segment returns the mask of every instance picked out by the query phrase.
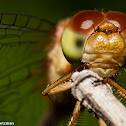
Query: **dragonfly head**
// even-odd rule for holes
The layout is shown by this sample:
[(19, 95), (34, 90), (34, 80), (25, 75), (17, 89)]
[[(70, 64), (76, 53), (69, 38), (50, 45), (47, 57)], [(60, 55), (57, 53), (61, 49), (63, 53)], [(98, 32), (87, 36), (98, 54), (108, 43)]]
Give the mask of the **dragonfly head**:
[(87, 11), (82, 11), (74, 15), (70, 20), (63, 34), (62, 39), (62, 49), (65, 56), (68, 61), (73, 64), (78, 62), (89, 63), (90, 65), (89, 69), (90, 69), (95, 72), (97, 72), (100, 76), (105, 77), (109, 77), (116, 74), (118, 69), (123, 66), (125, 61), (126, 45), (125, 41), (126, 35), (126, 14), (120, 12), (112, 11), (105, 13), (99, 12), (95, 10), (85, 10)]

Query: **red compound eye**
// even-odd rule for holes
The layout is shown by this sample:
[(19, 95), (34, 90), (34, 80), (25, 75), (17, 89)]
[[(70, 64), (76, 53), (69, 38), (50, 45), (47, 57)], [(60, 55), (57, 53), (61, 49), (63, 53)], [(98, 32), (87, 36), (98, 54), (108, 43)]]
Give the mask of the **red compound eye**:
[(70, 21), (68, 25), (68, 28), (73, 31), (88, 35), (95, 29), (92, 27), (96, 27), (102, 23), (105, 19), (104, 14), (103, 14), (100, 12), (93, 10), (85, 10), (87, 11), (82, 11), (73, 16)]
[[(123, 33), (123, 35), (125, 35), (126, 36), (126, 29), (124, 29), (126, 27), (126, 14), (120, 12), (117, 12), (117, 11), (110, 11), (110, 12), (108, 12), (105, 14), (106, 15), (106, 20), (114, 24), (116, 27), (118, 27), (119, 30), (123, 30), (122, 33)], [(124, 29), (124, 30), (123, 29)]]

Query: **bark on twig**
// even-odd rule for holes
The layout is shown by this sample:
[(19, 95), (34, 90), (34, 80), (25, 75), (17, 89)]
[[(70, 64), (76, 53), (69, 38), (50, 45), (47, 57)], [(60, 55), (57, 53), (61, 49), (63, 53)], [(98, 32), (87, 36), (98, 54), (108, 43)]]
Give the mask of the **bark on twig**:
[(81, 101), (84, 106), (96, 113), (98, 117), (102, 118), (106, 123), (109, 126), (126, 126), (126, 109), (124, 105), (113, 95), (110, 85), (106, 83), (107, 84), (103, 84), (101, 80), (103, 80), (97, 74), (89, 70), (84, 70), (80, 72), (75, 72), (72, 76), (71, 78), (73, 82), (72, 83), (72, 93), (74, 97)]

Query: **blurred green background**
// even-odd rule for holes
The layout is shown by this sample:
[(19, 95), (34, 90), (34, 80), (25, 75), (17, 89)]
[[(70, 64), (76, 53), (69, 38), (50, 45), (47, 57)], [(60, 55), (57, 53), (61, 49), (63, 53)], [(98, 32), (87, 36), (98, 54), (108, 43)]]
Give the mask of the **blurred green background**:
[(126, 11), (125, 2), (126, 4), (125, 0), (94, 0), (96, 1), (92, 0), (88, 1), (89, 0), (60, 0), (62, 1), (56, 0), (0, 0), (0, 12), (18, 13), (23, 13), (32, 15), (47, 19), (51, 21), (55, 21), (55, 22), (63, 18), (69, 17), (77, 12), (82, 10), (93, 9), (99, 9), (104, 8), (108, 10), (121, 11), (125, 13)]
[[(23, 14), (27, 14), (38, 17), (43, 18), (55, 23), (62, 19), (70, 17), (76, 13), (82, 10), (97, 9), (104, 9), (116, 11), (120, 11), (126, 13), (126, 1), (124, 0), (120, 1), (110, 0), (96, 0), (98, 1), (91, 0), (93, 1), (85, 0), (57, 0), (0, 0), (0, 12), (12, 13)], [(1, 106), (0, 117), (0, 121), (14, 121), (16, 126), (35, 126), (39, 125), (39, 123), (48, 109), (48, 105), (46, 99), (44, 99), (41, 95), (42, 88), (41, 88), (34, 93), (35, 92), (29, 93), (31, 94), (27, 96), (28, 89), (27, 91), (26, 88), (29, 88), (30, 85), (27, 85), (27, 78), (24, 83), (25, 83), (25, 87), (21, 87), (20, 91), (19, 92), (27, 92), (23, 94), (24, 98), (26, 96), (23, 101), (19, 99), (13, 104), (11, 102), (7, 104), (6, 103), (4, 110)], [(94, 119), (92, 115), (86, 112), (78, 125), (82, 125), (89, 126), (94, 125), (92, 126), (98, 125), (96, 119)], [(38, 77), (38, 81), (37, 83), (37, 78), (34, 79), (28, 78), (28, 83), (32, 83), (37, 84), (41, 81), (41, 76)], [(9, 87), (6, 91), (6, 95), (0, 95), (2, 100), (4, 96), (6, 96), (5, 98), (9, 99), (9, 95), (11, 95), (11, 92), (10, 94), (8, 93)], [(44, 51), (42, 55), (40, 56), (44, 58), (42, 60), (46, 59), (45, 58), (45, 53)], [(13, 89), (18, 91), (18, 88), (14, 85)], [(18, 104), (19, 107), (15, 107), (16, 102), (20, 103)], [(21, 74), (17, 73), (17, 79)], [(45, 75), (42, 73), (42, 79)], [(0, 84), (4, 82), (0, 80)], [(35, 64), (37, 65), (35, 66), (39, 65), (41, 64)], [(13, 111), (8, 111), (11, 109)], [(20, 85), (20, 82), (17, 83)], [(60, 125), (64, 125), (64, 122), (63, 124)], [(21, 101), (21, 103), (18, 102)], [(123, 79), (125, 78), (124, 76)]]

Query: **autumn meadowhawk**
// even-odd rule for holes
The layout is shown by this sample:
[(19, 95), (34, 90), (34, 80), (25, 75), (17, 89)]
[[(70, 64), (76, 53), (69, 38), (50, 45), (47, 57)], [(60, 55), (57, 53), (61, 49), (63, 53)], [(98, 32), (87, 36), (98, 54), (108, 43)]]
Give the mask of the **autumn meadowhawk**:
[[(48, 68), (49, 74), (49, 81), (54, 81), (59, 78), (67, 74), (72, 71), (76, 68), (78, 64), (73, 66), (65, 59), (61, 49), (61, 37), (66, 26), (69, 20), (69, 19), (64, 20), (60, 22), (56, 25), (44, 19), (41, 19), (33, 16), (18, 14), (0, 13), (0, 67), (0, 83), (1, 81), (0, 90), (0, 98), (1, 102), (0, 107), (0, 122), (14, 122), (17, 126), (28, 125), (34, 125), (38, 124), (38, 125), (42, 118), (46, 119), (46, 125), (49, 118), (43, 115), (49, 115), (52, 110), (54, 115), (56, 111), (54, 111), (50, 108), (48, 111), (48, 105), (45, 98), (41, 96), (41, 87), (44, 88), (43, 84), (47, 84), (47, 78), (45, 74)], [(54, 94), (52, 98), (53, 108), (58, 107), (59, 113), (55, 116), (60, 118), (60, 114), (66, 119), (61, 122), (62, 126), (67, 124), (66, 118), (69, 113), (74, 109), (75, 100), (72, 96), (69, 91), (60, 95), (60, 96)], [(115, 78), (121, 85), (124, 83), (125, 77), (125, 68), (121, 67), (119, 70), (118, 74)], [(50, 58), (55, 58), (54, 64), (56, 63), (56, 66), (50, 63), (53, 59)], [(84, 119), (80, 118), (79, 125), (83, 125), (82, 120)], [(55, 115), (51, 116), (52, 120), (57, 120), (57, 118), (52, 119)], [(87, 119), (90, 124), (91, 122), (89, 116)], [(47, 57), (47, 49), (50, 50)], [(52, 57), (51, 54), (55, 54), (56, 57)], [(81, 42), (79, 41), (78, 45), (80, 46)], [(56, 48), (58, 51), (54, 52)], [(82, 117), (86, 116), (85, 113)], [(44, 123), (40, 123), (41, 125)], [(62, 101), (61, 96), (63, 99)], [(71, 99), (71, 101), (68, 100)]]
[[(115, 11), (104, 12), (100, 12), (92, 10), (88, 10), (86, 11), (82, 11), (73, 16), (71, 19), (68, 19), (62, 22), (62, 27), (61, 27), (59, 32), (56, 33), (57, 37), (60, 32), (62, 33), (60, 38), (58, 38), (57, 43), (49, 54), (47, 59), (50, 59), (49, 77), (51, 77), (53, 82), (54, 76), (61, 76), (62, 73), (66, 73), (67, 75), (56, 81), (47, 87), (42, 93), (44, 95), (50, 95), (67, 90), (71, 88), (71, 76), (74, 72), (72, 71), (80, 71), (84, 69), (89, 69), (102, 77), (105, 83), (107, 82), (115, 88), (116, 88), (117, 92), (125, 98), (126, 92), (126, 90), (119, 85), (115, 80), (120, 77), (121, 70), (124, 69), (125, 71), (125, 40), (126, 24), (125, 26), (126, 15), (123, 13)], [(79, 104), (77, 101), (75, 109), (80, 108), (76, 114), (74, 111), (73, 115), (70, 120), (68, 126), (73, 126), (75, 123), (81, 111), (81, 107), (80, 106), (81, 102), (81, 100)], [(63, 54), (67, 60), (67, 61), (63, 58)], [(62, 47), (63, 53), (61, 52), (61, 45)], [(62, 45), (61, 43), (62, 40)]]

